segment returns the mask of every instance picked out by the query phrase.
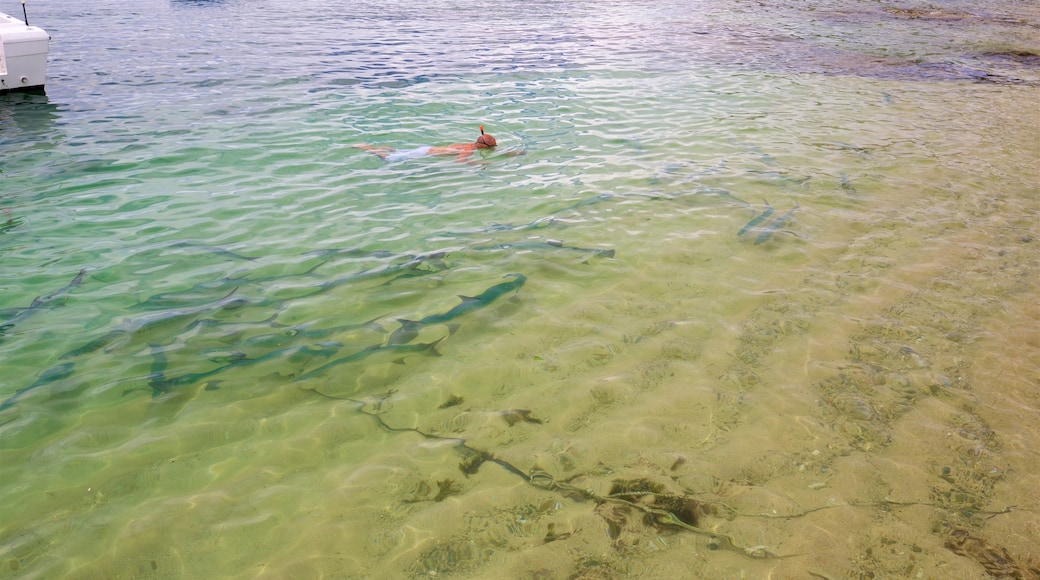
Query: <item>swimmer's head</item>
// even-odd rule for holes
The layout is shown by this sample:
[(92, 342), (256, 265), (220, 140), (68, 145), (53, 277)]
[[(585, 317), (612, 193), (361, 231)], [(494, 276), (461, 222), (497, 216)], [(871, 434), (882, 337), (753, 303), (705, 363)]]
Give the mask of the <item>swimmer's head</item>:
[(476, 139), (476, 144), (478, 148), (491, 148), (496, 147), (497, 143), (494, 137), (488, 134), (482, 134)]
[(476, 140), (476, 144), (478, 148), (491, 148), (496, 147), (497, 143), (493, 136), (484, 133), (483, 125), (480, 125), (479, 127), (481, 134)]

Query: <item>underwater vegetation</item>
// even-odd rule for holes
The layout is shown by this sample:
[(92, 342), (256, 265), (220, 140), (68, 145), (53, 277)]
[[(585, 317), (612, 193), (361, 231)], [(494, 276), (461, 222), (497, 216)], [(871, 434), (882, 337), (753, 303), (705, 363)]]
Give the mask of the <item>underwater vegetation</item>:
[[(357, 405), (357, 411), (373, 419), (381, 429), (394, 433), (414, 433), (425, 439), (450, 442), (461, 457), (459, 468), (465, 477), (476, 475), (484, 464), (490, 463), (498, 466), (532, 486), (548, 491), (592, 502), (596, 513), (607, 522), (609, 536), (616, 540), (630, 520), (630, 516), (638, 515), (639, 525), (672, 530), (692, 532), (706, 537), (710, 550), (728, 550), (752, 559), (770, 559), (786, 557), (775, 554), (761, 546), (742, 547), (731, 537), (699, 526), (702, 516), (714, 514), (716, 510), (711, 504), (703, 503), (683, 493), (669, 492), (665, 484), (644, 478), (632, 479), (615, 479), (608, 493), (604, 495), (598, 494), (590, 488), (581, 487), (568, 483), (575, 478), (560, 481), (547, 472), (536, 467), (525, 471), (513, 463), (475, 446), (463, 437), (444, 436), (426, 432), (414, 427), (395, 427), (387, 423), (378, 409), (397, 392), (392, 390), (371, 400), (329, 395), (312, 388), (314, 394), (327, 399), (350, 402)], [(453, 479), (436, 481), (438, 492), (432, 497), (427, 497), (433, 491), (430, 485), (422, 485), (416, 497), (404, 500), (405, 504), (426, 501), (440, 502), (447, 497), (461, 493)], [(521, 421), (537, 425), (543, 424), (544, 420), (534, 418), (529, 410), (506, 410), (501, 414), (511, 426)], [(567, 532), (557, 533), (551, 527), (542, 542), (566, 540), (571, 534)]]

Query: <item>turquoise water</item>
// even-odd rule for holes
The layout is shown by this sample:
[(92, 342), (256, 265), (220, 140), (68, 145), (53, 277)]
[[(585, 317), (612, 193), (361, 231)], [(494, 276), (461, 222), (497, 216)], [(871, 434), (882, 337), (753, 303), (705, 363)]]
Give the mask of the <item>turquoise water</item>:
[[(52, 34), (47, 95), (0, 95), (0, 406), (0, 575), (7, 577), (426, 577), (609, 578), (618, 577), (970, 577), (1036, 570), (1038, 459), (1037, 223), (1040, 144), (1040, 13), (1021, 3), (884, 6), (871, 3), (542, 3), (427, 6), (420, 3), (172, 1), (128, 6), (104, 1), (72, 8), (29, 3), (30, 19)], [(352, 146), (363, 143), (404, 149), (473, 141), (482, 125), (500, 144), (465, 160), (435, 156), (389, 163)], [(674, 506), (698, 503), (695, 526)]]

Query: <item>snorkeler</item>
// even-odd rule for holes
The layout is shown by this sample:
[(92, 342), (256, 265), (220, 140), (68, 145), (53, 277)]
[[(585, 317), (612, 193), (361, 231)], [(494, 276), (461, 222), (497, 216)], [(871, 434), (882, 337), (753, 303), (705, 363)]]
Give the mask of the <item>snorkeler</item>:
[(495, 147), (497, 143), (494, 137), (484, 133), (484, 129), (481, 124), (480, 129), (481, 135), (473, 143), (458, 143), (441, 146), (423, 146), (406, 150), (400, 150), (385, 146), (373, 146), (365, 144), (356, 144), (352, 146), (358, 148), (378, 156), (386, 161), (398, 161), (417, 158), (432, 155), (438, 155), (442, 156), (455, 155), (458, 162), (463, 162), (475, 151), (479, 149), (490, 149)]

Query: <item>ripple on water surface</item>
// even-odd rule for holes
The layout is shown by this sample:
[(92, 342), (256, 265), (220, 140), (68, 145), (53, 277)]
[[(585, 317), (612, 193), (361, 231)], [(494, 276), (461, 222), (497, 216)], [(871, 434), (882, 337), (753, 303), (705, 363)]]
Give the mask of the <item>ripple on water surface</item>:
[[(8, 501), (0, 533), (3, 574), (46, 576), (237, 576), (254, 569), (285, 576), (351, 575), (480, 577), (493, 568), (515, 577), (729, 576), (737, 571), (796, 576), (1027, 575), (1035, 571), (1033, 415), (1039, 405), (1029, 378), (1036, 361), (1036, 99), (1035, 10), (1015, 4), (908, 7), (669, 2), (636, 8), (625, 2), (436, 5), (352, 3), (255, 6), (237, 1), (172, 1), (129, 9), (115, 5), (33, 15), (53, 36), (48, 94), (0, 96), (0, 253), (4, 271), (0, 309), (0, 491)], [(352, 146), (365, 143), (403, 149), (474, 140), (481, 124), (500, 144), (465, 160), (429, 157), (389, 163)]]

